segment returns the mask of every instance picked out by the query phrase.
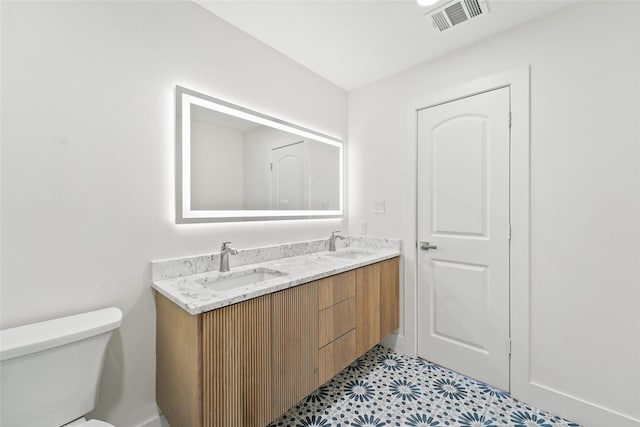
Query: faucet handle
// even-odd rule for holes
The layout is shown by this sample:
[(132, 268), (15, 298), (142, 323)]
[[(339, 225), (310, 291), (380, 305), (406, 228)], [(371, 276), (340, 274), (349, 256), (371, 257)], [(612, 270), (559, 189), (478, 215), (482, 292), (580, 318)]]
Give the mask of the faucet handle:
[(232, 242), (230, 241), (224, 241), (226, 242), (222, 242), (221, 249), (222, 250), (224, 250), (228, 248), (228, 245)]
[(341, 232), (339, 229), (338, 231), (334, 231), (331, 233), (333, 238), (334, 236), (335, 238), (335, 233), (339, 233)]

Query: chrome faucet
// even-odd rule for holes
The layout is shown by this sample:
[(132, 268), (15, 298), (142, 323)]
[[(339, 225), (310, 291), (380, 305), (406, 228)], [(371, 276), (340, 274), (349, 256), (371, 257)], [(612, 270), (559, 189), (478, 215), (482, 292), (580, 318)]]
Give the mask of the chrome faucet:
[(237, 255), (238, 251), (235, 249), (228, 246), (231, 242), (223, 242), (220, 251), (220, 261), (219, 272), (226, 272), (230, 271), (229, 264), (229, 255)]
[(335, 233), (339, 233), (341, 231), (333, 231), (329, 239), (329, 251), (336, 251), (336, 244), (335, 246), (336, 239), (346, 240), (345, 239), (345, 237), (340, 235), (336, 235)]

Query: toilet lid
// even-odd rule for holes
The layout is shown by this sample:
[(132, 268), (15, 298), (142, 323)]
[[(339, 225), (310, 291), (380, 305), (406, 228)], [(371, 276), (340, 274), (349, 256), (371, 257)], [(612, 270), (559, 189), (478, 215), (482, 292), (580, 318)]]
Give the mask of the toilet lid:
[(86, 422), (77, 426), (78, 427), (114, 427), (113, 425), (99, 420), (90, 420)]

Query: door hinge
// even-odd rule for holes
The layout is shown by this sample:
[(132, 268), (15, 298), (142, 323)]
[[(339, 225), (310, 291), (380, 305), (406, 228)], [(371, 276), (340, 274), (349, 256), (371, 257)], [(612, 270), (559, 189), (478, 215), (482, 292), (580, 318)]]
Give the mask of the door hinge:
[(508, 354), (511, 354), (512, 352), (512, 343), (511, 338), (508, 338)]
[(270, 171), (273, 171), (273, 163), (270, 163)]
[(510, 111), (508, 114), (508, 124), (509, 128), (511, 128), (512, 122), (512, 114)]
[(509, 223), (508, 230), (508, 240), (511, 240), (512, 233), (511, 226)]

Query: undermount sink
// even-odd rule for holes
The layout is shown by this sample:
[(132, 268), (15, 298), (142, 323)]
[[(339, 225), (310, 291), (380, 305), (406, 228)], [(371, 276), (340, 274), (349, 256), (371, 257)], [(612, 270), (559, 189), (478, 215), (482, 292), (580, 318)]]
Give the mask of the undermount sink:
[(350, 248), (338, 250), (334, 252), (328, 252), (327, 255), (334, 257), (348, 259), (356, 259), (362, 257), (367, 256), (372, 254), (372, 252), (367, 250), (361, 249)]
[(258, 268), (244, 271), (234, 271), (222, 273), (218, 272), (212, 274), (212, 275), (198, 281), (202, 285), (214, 290), (220, 291), (229, 290), (234, 288), (241, 287), (281, 277), (288, 274), (280, 271), (264, 268)]

